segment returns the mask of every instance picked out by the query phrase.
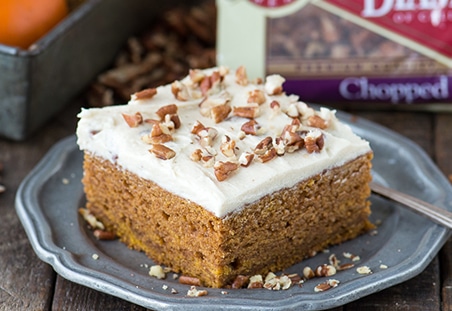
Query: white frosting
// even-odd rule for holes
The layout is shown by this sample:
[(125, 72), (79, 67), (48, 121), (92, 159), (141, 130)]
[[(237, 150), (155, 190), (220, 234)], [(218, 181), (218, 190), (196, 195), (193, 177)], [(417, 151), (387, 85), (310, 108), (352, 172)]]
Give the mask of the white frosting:
[[(199, 106), (201, 98), (184, 101), (176, 100), (171, 91), (171, 85), (157, 88), (157, 94), (150, 100), (136, 100), (135, 96), (127, 105), (85, 109), (81, 110), (77, 131), (79, 149), (99, 157), (106, 159), (143, 178), (154, 182), (163, 188), (175, 194), (198, 204), (219, 217), (225, 217), (230, 213), (236, 211), (266, 195), (281, 189), (293, 186), (297, 183), (330, 168), (336, 167), (371, 151), (368, 143), (354, 134), (348, 126), (340, 122), (335, 116), (335, 112), (325, 108), (315, 111), (299, 100), (297, 96), (275, 95), (266, 95), (266, 102), (259, 106), (259, 114), (255, 119), (261, 127), (256, 136), (250, 135), (243, 136), (240, 128), (248, 119), (230, 115), (225, 120), (217, 124), (210, 118), (201, 115)], [(196, 136), (190, 131), (197, 120), (207, 127), (213, 127), (219, 132), (210, 149), (216, 151), (215, 162), (228, 160), (219, 149), (225, 134), (236, 142), (237, 164), (244, 152), (252, 153), (257, 144), (266, 136), (279, 137), (284, 127), (292, 122), (292, 118), (287, 115), (289, 111), (302, 113), (302, 129), (309, 131), (305, 136), (317, 137), (319, 133), (324, 135), (324, 145), (320, 152), (308, 153), (305, 148), (276, 157), (268, 162), (262, 163), (254, 159), (248, 167), (241, 166), (233, 172), (223, 181), (218, 181), (214, 173), (214, 168), (192, 160), (191, 155), (197, 149), (202, 149)], [(154, 112), (159, 108), (173, 103), (177, 105), (181, 126), (172, 133), (173, 140), (163, 144), (175, 151), (176, 156), (168, 160), (159, 159), (150, 152), (151, 146), (141, 139), (142, 135), (149, 133), (152, 125), (147, 122), (131, 129), (125, 121), (121, 113), (130, 114), (141, 113), (144, 119), (158, 119)], [(230, 106), (247, 106), (248, 92), (257, 89), (265, 91), (265, 84), (249, 84), (245, 86), (238, 85), (235, 81), (235, 76), (232, 72), (225, 76), (219, 90), (222, 94), (209, 95), (213, 101), (227, 91), (231, 97)], [(305, 119), (315, 114), (328, 123), (328, 127), (323, 130), (306, 126)], [(270, 103), (276, 99), (280, 105), (280, 110), (270, 108)], [(181, 81), (186, 85), (193, 84), (189, 77)], [(271, 81), (281, 82), (284, 81), (274, 76)], [(192, 95), (196, 97), (199, 92), (194, 91)], [(208, 75), (215, 69), (205, 71)]]

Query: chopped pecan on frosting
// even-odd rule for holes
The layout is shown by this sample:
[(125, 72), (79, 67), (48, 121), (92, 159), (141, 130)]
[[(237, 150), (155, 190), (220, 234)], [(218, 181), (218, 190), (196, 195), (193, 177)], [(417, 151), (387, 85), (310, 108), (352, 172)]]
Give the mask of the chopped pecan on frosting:
[(260, 126), (256, 120), (252, 119), (246, 122), (241, 126), (241, 130), (246, 134), (251, 135), (257, 135), (257, 133), (260, 128)]
[(250, 105), (246, 106), (234, 106), (232, 109), (232, 114), (235, 116), (242, 117), (250, 119), (253, 119), (257, 117), (259, 113), (259, 107), (256, 105)]
[(324, 119), (317, 115), (312, 115), (314, 116), (310, 116), (307, 121), (308, 125), (309, 126), (318, 128), (322, 129), (326, 129), (328, 126), (327, 122)]
[(171, 85), (171, 90), (175, 98), (180, 101), (186, 101), (190, 99), (190, 95), (187, 86), (179, 81), (174, 81)]
[(159, 108), (156, 112), (157, 115), (159, 116), (160, 120), (164, 120), (164, 119), (166, 115), (170, 115), (177, 114), (178, 108), (176, 104), (168, 104), (170, 105), (163, 106)]
[(306, 149), (308, 153), (319, 152), (323, 149), (324, 143), (324, 137), (323, 133), (319, 130), (318, 129), (314, 129), (308, 133), (304, 139)]
[(167, 160), (172, 158), (176, 155), (175, 151), (168, 147), (162, 144), (153, 144), (151, 149), (149, 151), (154, 154), (157, 158), (159, 158), (163, 160)]
[(214, 172), (216, 177), (218, 181), (223, 181), (234, 171), (238, 169), (239, 165), (239, 164), (232, 162), (228, 161), (224, 162), (220, 161), (214, 164)]
[(140, 112), (136, 112), (134, 115), (122, 113), (122, 115), (128, 126), (132, 128), (137, 126), (143, 123), (143, 118)]
[(248, 97), (247, 102), (250, 103), (256, 103), (259, 105), (265, 104), (266, 100), (265, 94), (262, 90), (258, 89), (254, 89), (248, 93)]
[(153, 98), (157, 93), (157, 89), (155, 88), (149, 88), (142, 90), (131, 95), (132, 100), (145, 100)]
[(246, 167), (248, 167), (251, 163), (252, 162), (254, 157), (254, 153), (247, 152), (243, 152), (240, 156), (239, 158), (239, 162), (241, 166)]
[(215, 123), (219, 123), (225, 119), (230, 114), (231, 108), (229, 103), (232, 97), (227, 91), (223, 91), (211, 96), (205, 97), (199, 105), (201, 115), (206, 116), (204, 117), (209, 117), (215, 121)]
[(265, 138), (257, 144), (254, 150), (254, 152), (257, 156), (258, 160), (263, 163), (267, 162), (276, 157), (277, 156), (277, 152), (274, 146), (273, 145), (273, 141), (272, 137), (268, 136)]
[(248, 79), (246, 69), (244, 66), (241, 66), (237, 68), (235, 74), (236, 79), (236, 83), (242, 86), (244, 86), (248, 85)]
[(235, 152), (236, 144), (235, 140), (232, 139), (228, 136), (226, 134), (223, 138), (222, 144), (220, 146), (220, 150), (224, 156), (225, 155), (228, 158), (235, 158), (236, 156)]
[[(203, 97), (199, 104), (199, 113), (203, 116), (212, 119), (215, 124), (219, 124), (228, 118), (232, 111), (232, 118), (245, 118), (249, 120), (242, 124), (236, 135), (238, 140), (243, 140), (247, 135), (260, 136), (266, 131), (256, 119), (260, 116), (261, 106), (268, 101), (268, 105), (261, 109), (271, 109), (273, 113), (267, 114), (269, 119), (276, 117), (280, 113), (285, 113), (292, 121), (285, 126), (275, 137), (269, 136), (264, 138), (250, 151), (239, 151), (235, 141), (228, 135), (222, 135), (223, 139), (219, 145), (214, 142), (219, 133), (215, 127), (206, 127), (200, 121), (196, 121), (190, 130), (200, 147), (195, 149), (190, 156), (193, 161), (198, 162), (207, 168), (213, 167), (217, 180), (222, 181), (241, 166), (248, 167), (255, 158), (258, 162), (265, 163), (277, 157), (303, 149), (310, 153), (316, 153), (321, 151), (324, 145), (324, 135), (321, 131), (329, 126), (330, 117), (325, 111), (318, 113), (304, 103), (299, 101), (297, 96), (289, 96), (288, 101), (284, 100), (285, 105), (284, 112), (277, 96), (283, 95), (283, 88), (284, 78), (278, 75), (273, 75), (266, 77), (265, 84), (249, 81), (245, 66), (240, 66), (235, 72), (235, 81), (238, 88), (242, 88), (244, 93), (244, 101), (238, 105), (231, 106), (233, 95), (228, 92), (227, 86), (223, 82), (230, 69), (221, 67), (209, 72), (195, 69), (189, 71), (188, 78), (180, 81), (174, 81), (171, 85), (171, 92), (178, 101), (187, 101)], [(175, 152), (163, 144), (173, 140), (172, 134), (181, 126), (177, 104), (169, 104), (159, 108), (155, 113), (158, 120), (147, 119), (143, 122), (152, 124), (150, 132), (142, 136), (143, 141), (152, 145), (151, 153), (162, 159), (169, 159), (175, 156)], [(124, 118), (130, 127), (136, 127), (144, 121), (140, 113), (133, 115), (122, 114)], [(134, 94), (136, 100), (150, 98), (156, 94), (157, 89), (148, 89)], [(216, 157), (224, 157), (227, 159), (222, 161)], [(249, 87), (251, 82), (256, 88)]]
[(199, 85), (202, 96), (206, 96), (217, 93), (221, 90), (221, 85), (220, 85), (222, 78), (219, 72), (218, 71), (214, 71), (210, 76), (206, 76), (201, 80)]
[(211, 117), (214, 121), (215, 123), (219, 123), (225, 119), (226, 119), (232, 109), (228, 103), (224, 104), (215, 106), (211, 108), (210, 113)]

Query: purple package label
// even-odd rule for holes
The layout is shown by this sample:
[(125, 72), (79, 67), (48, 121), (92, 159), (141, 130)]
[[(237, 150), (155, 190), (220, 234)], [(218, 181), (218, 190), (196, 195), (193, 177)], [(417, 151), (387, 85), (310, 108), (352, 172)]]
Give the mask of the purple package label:
[(402, 78), (380, 78), (358, 77), (349, 77), (337, 79), (323, 79), (319, 80), (313, 79), (289, 78), (285, 81), (284, 88), (287, 94), (298, 94), (301, 100), (312, 102), (338, 102), (359, 103), (366, 102), (390, 104), (424, 104), (434, 102), (450, 102), (452, 93), (450, 81), (452, 77), (444, 75), (431, 77), (413, 78), (404, 77)]

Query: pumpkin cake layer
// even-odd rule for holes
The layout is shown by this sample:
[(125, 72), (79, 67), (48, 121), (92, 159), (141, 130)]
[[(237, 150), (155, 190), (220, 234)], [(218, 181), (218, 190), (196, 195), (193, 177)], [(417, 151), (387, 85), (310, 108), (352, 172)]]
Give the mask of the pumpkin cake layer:
[(242, 66), (233, 72), (225, 68), (213, 68), (205, 71), (193, 70), (187, 78), (169, 85), (135, 94), (127, 105), (81, 111), (77, 132), (79, 146), (85, 153), (83, 182), (87, 200), (87, 208), (110, 230), (131, 248), (143, 251), (156, 262), (171, 267), (174, 271), (197, 278), (206, 286), (223, 287), (232, 282), (237, 275), (253, 275), (284, 269), (329, 246), (354, 238), (371, 227), (368, 220), (372, 153), (368, 143), (352, 133), (351, 129), (336, 118), (334, 112), (325, 108), (316, 111), (293, 96), (284, 95), (282, 85), (284, 78), (272, 75), (264, 81), (249, 81)]

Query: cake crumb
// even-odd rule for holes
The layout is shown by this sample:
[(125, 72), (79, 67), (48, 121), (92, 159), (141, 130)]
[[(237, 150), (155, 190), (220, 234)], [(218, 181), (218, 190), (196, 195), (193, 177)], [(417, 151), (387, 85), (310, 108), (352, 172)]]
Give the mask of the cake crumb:
[(158, 265), (154, 265), (152, 266), (151, 266), (149, 271), (149, 275), (157, 278), (158, 279), (163, 279), (167, 276), (166, 275), (162, 266)]
[(95, 253), (93, 255), (92, 253), (92, 257), (94, 260), (98, 260), (99, 259), (99, 255)]
[(370, 231), (369, 234), (370, 236), (374, 236), (378, 235), (378, 230), (375, 229), (375, 230)]
[(168, 289), (168, 285), (164, 284), (163, 283), (162, 288), (163, 290), (167, 290)]
[(176, 289), (172, 288), (171, 289), (171, 294), (178, 294), (178, 291)]
[(357, 268), (356, 271), (360, 274), (370, 274), (372, 273), (371, 269), (367, 266), (361, 266)]
[(226, 295), (229, 293), (226, 291), (222, 290), (221, 293), (222, 295)]
[(65, 178), (63, 178), (62, 181), (62, 183), (66, 185), (70, 183), (69, 179)]
[(383, 264), (381, 264), (380, 267), (380, 269), (386, 269), (389, 267), (387, 265)]

